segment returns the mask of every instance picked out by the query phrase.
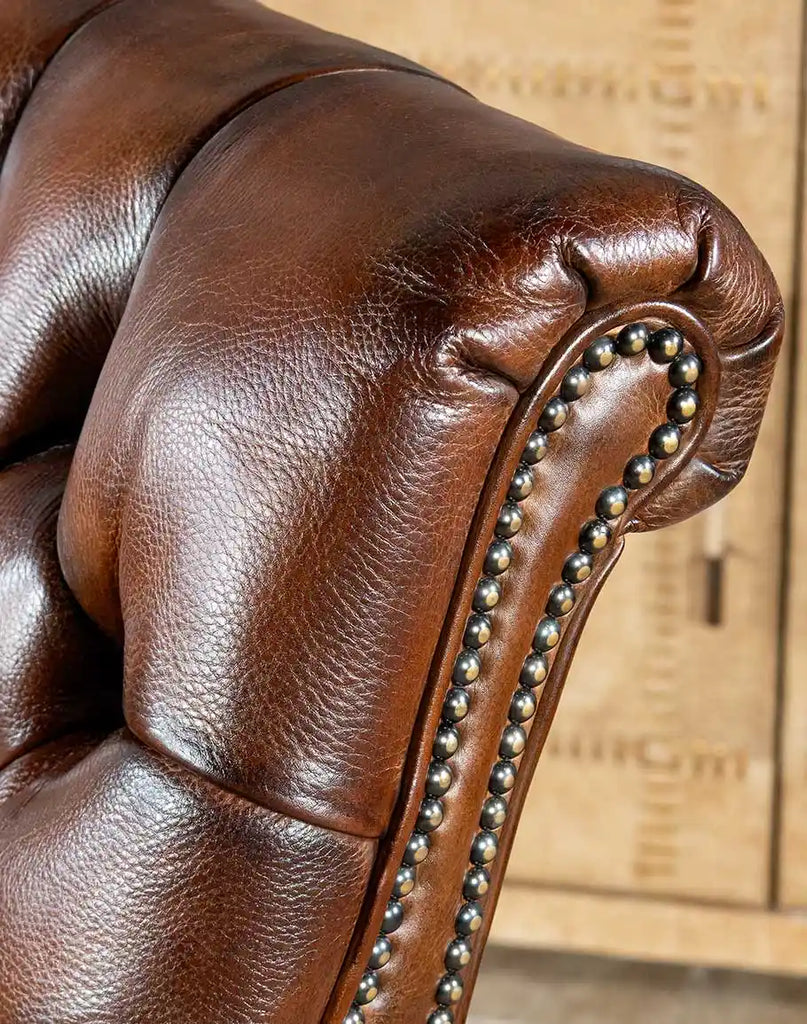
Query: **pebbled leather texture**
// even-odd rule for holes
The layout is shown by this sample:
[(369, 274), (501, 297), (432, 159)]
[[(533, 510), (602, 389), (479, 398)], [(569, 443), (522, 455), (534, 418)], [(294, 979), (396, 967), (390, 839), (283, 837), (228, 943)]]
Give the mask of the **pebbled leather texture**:
[[(341, 1021), (356, 990), (418, 809), (431, 742), (489, 534), (534, 416), (592, 336), (638, 318), (680, 326), (705, 363), (700, 422), (617, 530), (656, 528), (694, 513), (724, 495), (743, 475), (759, 427), (782, 329), (782, 304), (769, 270), (736, 219), (706, 190), (667, 171), (591, 152), (488, 107), (411, 62), (272, 13), (251, 0), (2, 0), (0, 11), (0, 608), (0, 1024), (244, 1024)], [(618, 368), (571, 417), (523, 535), (485, 662), (486, 686), (464, 731), (454, 784), (376, 1000), (366, 1011), (367, 1022), (425, 1022), (431, 1009), (479, 811), (513, 686), (543, 602), (597, 496), (665, 416), (666, 369), (646, 364)], [(546, 734), (584, 615), (620, 547), (594, 576), (554, 667), (519, 775), (518, 805)], [(465, 1015), (484, 934), (476, 944), (456, 1021)], [(517, 814), (503, 834), (495, 894)]]

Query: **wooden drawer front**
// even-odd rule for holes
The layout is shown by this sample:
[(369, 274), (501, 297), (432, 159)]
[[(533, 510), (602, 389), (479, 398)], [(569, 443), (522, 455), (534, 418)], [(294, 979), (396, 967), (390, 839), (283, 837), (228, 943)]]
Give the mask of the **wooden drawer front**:
[[(800, 308), (791, 327), (799, 334), (799, 352), (794, 375), (793, 422), (789, 534), (786, 538), (788, 618), (785, 640), (785, 682), (781, 715), (782, 735), (782, 805), (779, 856), (778, 899), (783, 908), (807, 910), (807, 576), (802, 539), (807, 528), (807, 344), (804, 339), (807, 322), (807, 181), (802, 199)], [(807, 965), (807, 946), (802, 957)]]

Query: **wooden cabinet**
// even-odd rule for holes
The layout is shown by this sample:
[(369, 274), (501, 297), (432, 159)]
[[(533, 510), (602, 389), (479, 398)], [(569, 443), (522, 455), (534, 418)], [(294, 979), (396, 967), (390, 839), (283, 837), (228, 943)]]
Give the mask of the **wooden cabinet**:
[[(807, 520), (807, 358), (797, 359), (788, 341), (757, 450), (745, 482), (721, 507), (693, 521), (654, 535), (633, 537), (587, 628), (526, 807), (495, 929), (502, 941), (807, 972), (807, 876), (807, 562), (798, 543)], [(796, 310), (801, 177), (799, 173), (802, 4), (794, 0), (742, 4), (732, 0), (572, 0), (564, 4), (490, 0), (275, 0), (285, 12), (407, 54), (457, 80), (481, 98), (593, 147), (672, 167), (705, 183), (738, 213), (774, 268), (791, 312)], [(724, 585), (718, 607), (707, 607), (706, 554), (722, 558)], [(782, 610), (783, 579), (790, 606)]]
[[(779, 733), (781, 748), (779, 752), (781, 788), (779, 827), (780, 850), (777, 900), (784, 909), (807, 911), (807, 566), (802, 555), (800, 540), (807, 526), (807, 344), (804, 338), (807, 309), (807, 178), (802, 162), (802, 179), (799, 183), (802, 224), (796, 265), (799, 277), (795, 283), (796, 293), (790, 327), (791, 335), (799, 341), (792, 346), (792, 358), (788, 371), (792, 387), (787, 408), (791, 428), (788, 475), (790, 487), (788, 496), (786, 530), (783, 538), (786, 606), (784, 610), (783, 655), (783, 686)], [(807, 114), (803, 113), (802, 139), (807, 138)]]

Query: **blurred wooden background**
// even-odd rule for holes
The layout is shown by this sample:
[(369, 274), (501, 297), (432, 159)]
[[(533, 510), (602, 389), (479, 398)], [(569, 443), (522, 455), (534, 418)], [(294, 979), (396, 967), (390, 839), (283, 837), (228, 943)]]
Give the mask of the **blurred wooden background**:
[[(807, 378), (793, 390), (790, 382), (807, 373), (790, 338), (754, 460), (745, 482), (719, 509), (674, 529), (628, 541), (628, 550), (591, 618), (524, 816), (495, 928), (498, 940), (513, 943), (807, 973), (807, 638), (802, 630), (807, 606), (807, 569), (796, 545), (807, 499)], [(513, 0), (274, 0), (272, 7), (405, 54), (459, 82), (481, 98), (589, 146), (672, 167), (706, 184), (740, 216), (773, 267), (788, 302), (792, 332), (799, 300), (802, 134), (802, 4), (796, 0), (768, 0), (763, 4), (724, 0), (574, 0), (565, 3)], [(706, 556), (711, 552), (723, 561), (724, 585), (718, 623), (707, 616)], [(789, 623), (779, 597), (783, 589), (789, 596)]]

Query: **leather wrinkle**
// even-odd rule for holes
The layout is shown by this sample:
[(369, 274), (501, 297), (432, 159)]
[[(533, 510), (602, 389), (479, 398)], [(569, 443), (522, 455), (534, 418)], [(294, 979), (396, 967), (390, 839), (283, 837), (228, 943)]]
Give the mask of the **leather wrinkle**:
[(127, 736), (136, 741), (139, 745), (187, 772), (216, 791), (243, 802), (244, 805), (261, 809), (333, 834), (363, 840), (378, 840), (381, 836), (348, 829), (342, 829), (327, 823), (319, 816), (301, 813), (296, 807), (293, 813), (287, 806), (267, 800), (259, 800), (244, 793), (201, 770), (169, 749), (154, 743), (134, 730), (127, 722), (124, 729)]
[(124, 734), (142, 747), (186, 772), (215, 792), (238, 801), (245, 806), (280, 815), (289, 820), (293, 820), (329, 833), (366, 841), (376, 840), (380, 837), (346, 829), (342, 829), (328, 824), (312, 815), (307, 815), (296, 812), (291, 814), (287, 807), (276, 805), (269, 801), (260, 801), (245, 794), (200, 770), (171, 751), (154, 744), (125, 724), (123, 730)]

